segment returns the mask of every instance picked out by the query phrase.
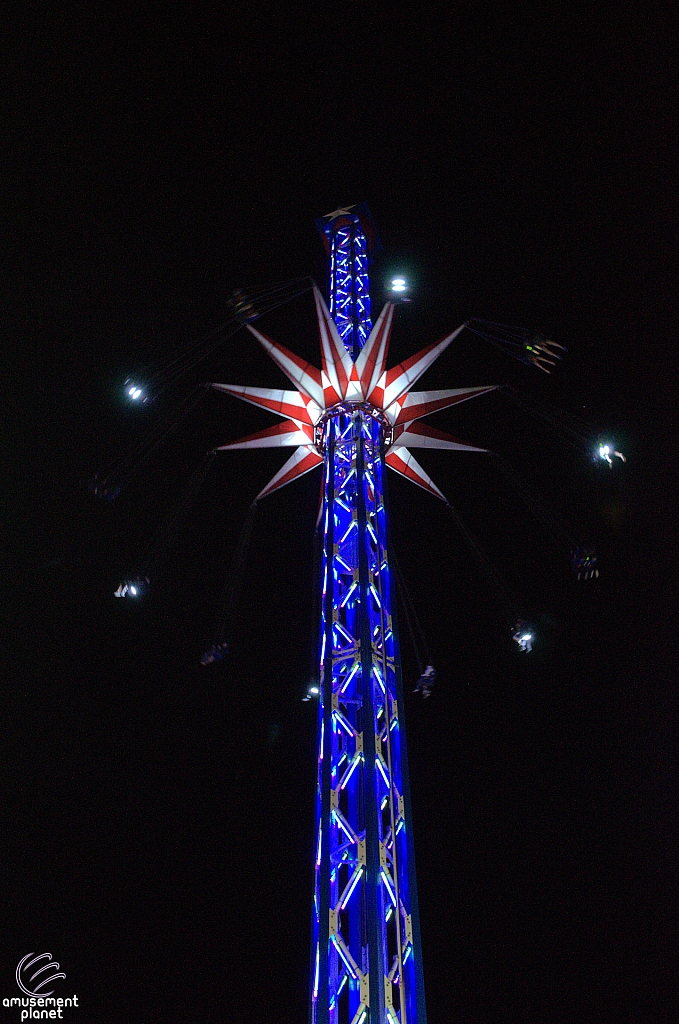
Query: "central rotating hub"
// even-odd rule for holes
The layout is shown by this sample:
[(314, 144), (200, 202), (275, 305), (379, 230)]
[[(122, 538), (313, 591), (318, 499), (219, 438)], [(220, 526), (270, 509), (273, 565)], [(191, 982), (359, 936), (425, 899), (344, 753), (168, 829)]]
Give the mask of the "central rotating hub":
[(327, 426), (329, 422), (339, 416), (355, 416), (357, 413), (363, 417), (369, 417), (379, 424), (381, 435), (386, 449), (393, 443), (394, 428), (382, 411), (370, 403), (345, 401), (331, 407), (325, 411), (314, 427), (314, 445), (318, 453), (324, 457), (327, 447)]

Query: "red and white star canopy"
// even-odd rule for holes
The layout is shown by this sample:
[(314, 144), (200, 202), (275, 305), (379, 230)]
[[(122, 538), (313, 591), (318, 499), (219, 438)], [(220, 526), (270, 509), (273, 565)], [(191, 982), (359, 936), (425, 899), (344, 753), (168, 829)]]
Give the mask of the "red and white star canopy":
[(326, 411), (339, 404), (370, 404), (380, 411), (393, 428), (393, 440), (386, 454), (386, 465), (444, 501), (445, 497), (411, 454), (410, 448), (432, 448), (479, 452), (486, 450), (465, 443), (443, 432), (416, 421), (435, 412), (494, 390), (496, 386), (414, 392), (410, 389), (463, 329), (464, 325), (388, 371), (386, 365), (394, 308), (393, 302), (385, 305), (355, 363), (342, 342), (319, 289), (314, 288), (321, 346), (321, 370), (315, 367), (248, 324), (248, 328), (298, 390), (283, 390), (216, 384), (211, 386), (283, 417), (284, 422), (222, 447), (218, 450), (272, 447), (295, 447), (296, 451), (256, 498), (261, 499), (321, 464), (324, 459), (314, 444), (314, 428)]

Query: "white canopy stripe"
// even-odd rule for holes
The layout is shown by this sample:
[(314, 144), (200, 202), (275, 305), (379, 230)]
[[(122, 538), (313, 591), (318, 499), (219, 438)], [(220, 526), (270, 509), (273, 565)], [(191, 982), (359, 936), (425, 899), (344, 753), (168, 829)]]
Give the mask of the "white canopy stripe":
[(409, 360), (402, 364), (403, 370), (392, 382), (387, 384), (385, 390), (383, 407), (387, 408), (405, 394), (461, 332), (466, 325), (462, 325), (457, 329), (429, 350), (425, 349), (422, 355), (413, 361)]
[(322, 385), (304, 369), (305, 362), (288, 352), (255, 329), (252, 325), (248, 325), (248, 329), (259, 341), (271, 357), (289, 378), (305, 394), (316, 402), (323, 409), (325, 404)]
[(298, 448), (279, 471), (258, 495), (256, 500), (259, 500), (310, 471), (323, 462), (322, 458), (311, 445)]
[(403, 447), (393, 447), (388, 452), (385, 460), (388, 466), (401, 475), (438, 497), (448, 505), (447, 499), (434, 483), (407, 448)]
[[(371, 393), (383, 373), (393, 317), (394, 303), (386, 303), (365, 345), (359, 354), (355, 364), (356, 374), (361, 382), (363, 395), (367, 398)], [(368, 379), (365, 372), (372, 364), (372, 370)]]

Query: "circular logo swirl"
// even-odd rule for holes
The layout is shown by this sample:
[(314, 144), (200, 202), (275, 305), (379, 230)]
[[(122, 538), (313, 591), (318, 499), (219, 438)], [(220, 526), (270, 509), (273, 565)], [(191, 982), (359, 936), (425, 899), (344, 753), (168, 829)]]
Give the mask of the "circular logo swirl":
[[(32, 952), (22, 959), (16, 968), (16, 980), (19, 987), (27, 996), (41, 998), (53, 995), (53, 990), (49, 992), (42, 991), (43, 987), (57, 979), (66, 977), (65, 973), (59, 971), (59, 963), (52, 962), (51, 953), (44, 953), (36, 956)], [(39, 967), (30, 977), (26, 979), (26, 975), (29, 969), (45, 959), (47, 963)], [(47, 976), (33, 986), (33, 981), (52, 969), (56, 969), (58, 973)], [(22, 977), (27, 980), (27, 984), (23, 982)]]

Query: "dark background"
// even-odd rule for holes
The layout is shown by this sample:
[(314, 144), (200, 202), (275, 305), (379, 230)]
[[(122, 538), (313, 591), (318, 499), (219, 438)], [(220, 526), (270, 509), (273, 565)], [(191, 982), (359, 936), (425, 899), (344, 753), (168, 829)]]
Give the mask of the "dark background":
[[(413, 303), (397, 312), (391, 361), (402, 358), (473, 316), (540, 329), (570, 350), (551, 378), (511, 361), (474, 335), (463, 334), (422, 381), (425, 388), (508, 382), (609, 430), (629, 461), (596, 465), (495, 393), (432, 418), (432, 424), (503, 453), (600, 551), (602, 577), (591, 586), (576, 583), (566, 557), (482, 456), (422, 452), (421, 461), (456, 506), (538, 622), (539, 640), (530, 656), (514, 650), (494, 595), (438, 501), (391, 475), (394, 542), (440, 675), (437, 694), (424, 704), (408, 694), (407, 709), (429, 1022), (654, 1024), (676, 1020), (676, 441), (676, 17), (660, 5), (549, 3), (532, 9), (463, 4), (433, 15), (426, 6), (340, 1), (329, 4), (244, 6), (239, 14), (168, 5), (58, 5), (26, 12), (3, 32), (3, 477), (0, 518), (3, 537), (2, 898), (1, 998), (15, 996), (14, 967), (27, 952), (48, 950), (63, 966), (83, 1022), (303, 1021), (307, 997), (316, 706), (303, 702), (312, 644), (311, 540), (320, 480), (316, 472), (263, 502), (255, 526), (231, 657), (214, 671), (197, 665), (248, 504), (284, 461), (275, 451), (220, 455), (151, 595), (137, 604), (112, 599), (119, 580), (136, 566), (204, 451), (274, 422), (267, 414), (213, 392), (116, 503), (98, 502), (79, 484), (140, 439), (162, 410), (127, 408), (120, 391), (126, 375), (199, 337), (223, 320), (228, 292), (310, 274), (323, 284), (326, 264), (313, 220), (342, 204), (368, 200), (385, 247), (371, 269), (375, 315), (390, 273), (401, 270), (413, 282)], [(195, 379), (283, 387), (286, 381), (243, 331), (201, 368)], [(260, 321), (263, 330), (315, 362), (319, 348), (309, 295)], [(409, 636), (402, 630), (406, 683), (417, 671)]]

